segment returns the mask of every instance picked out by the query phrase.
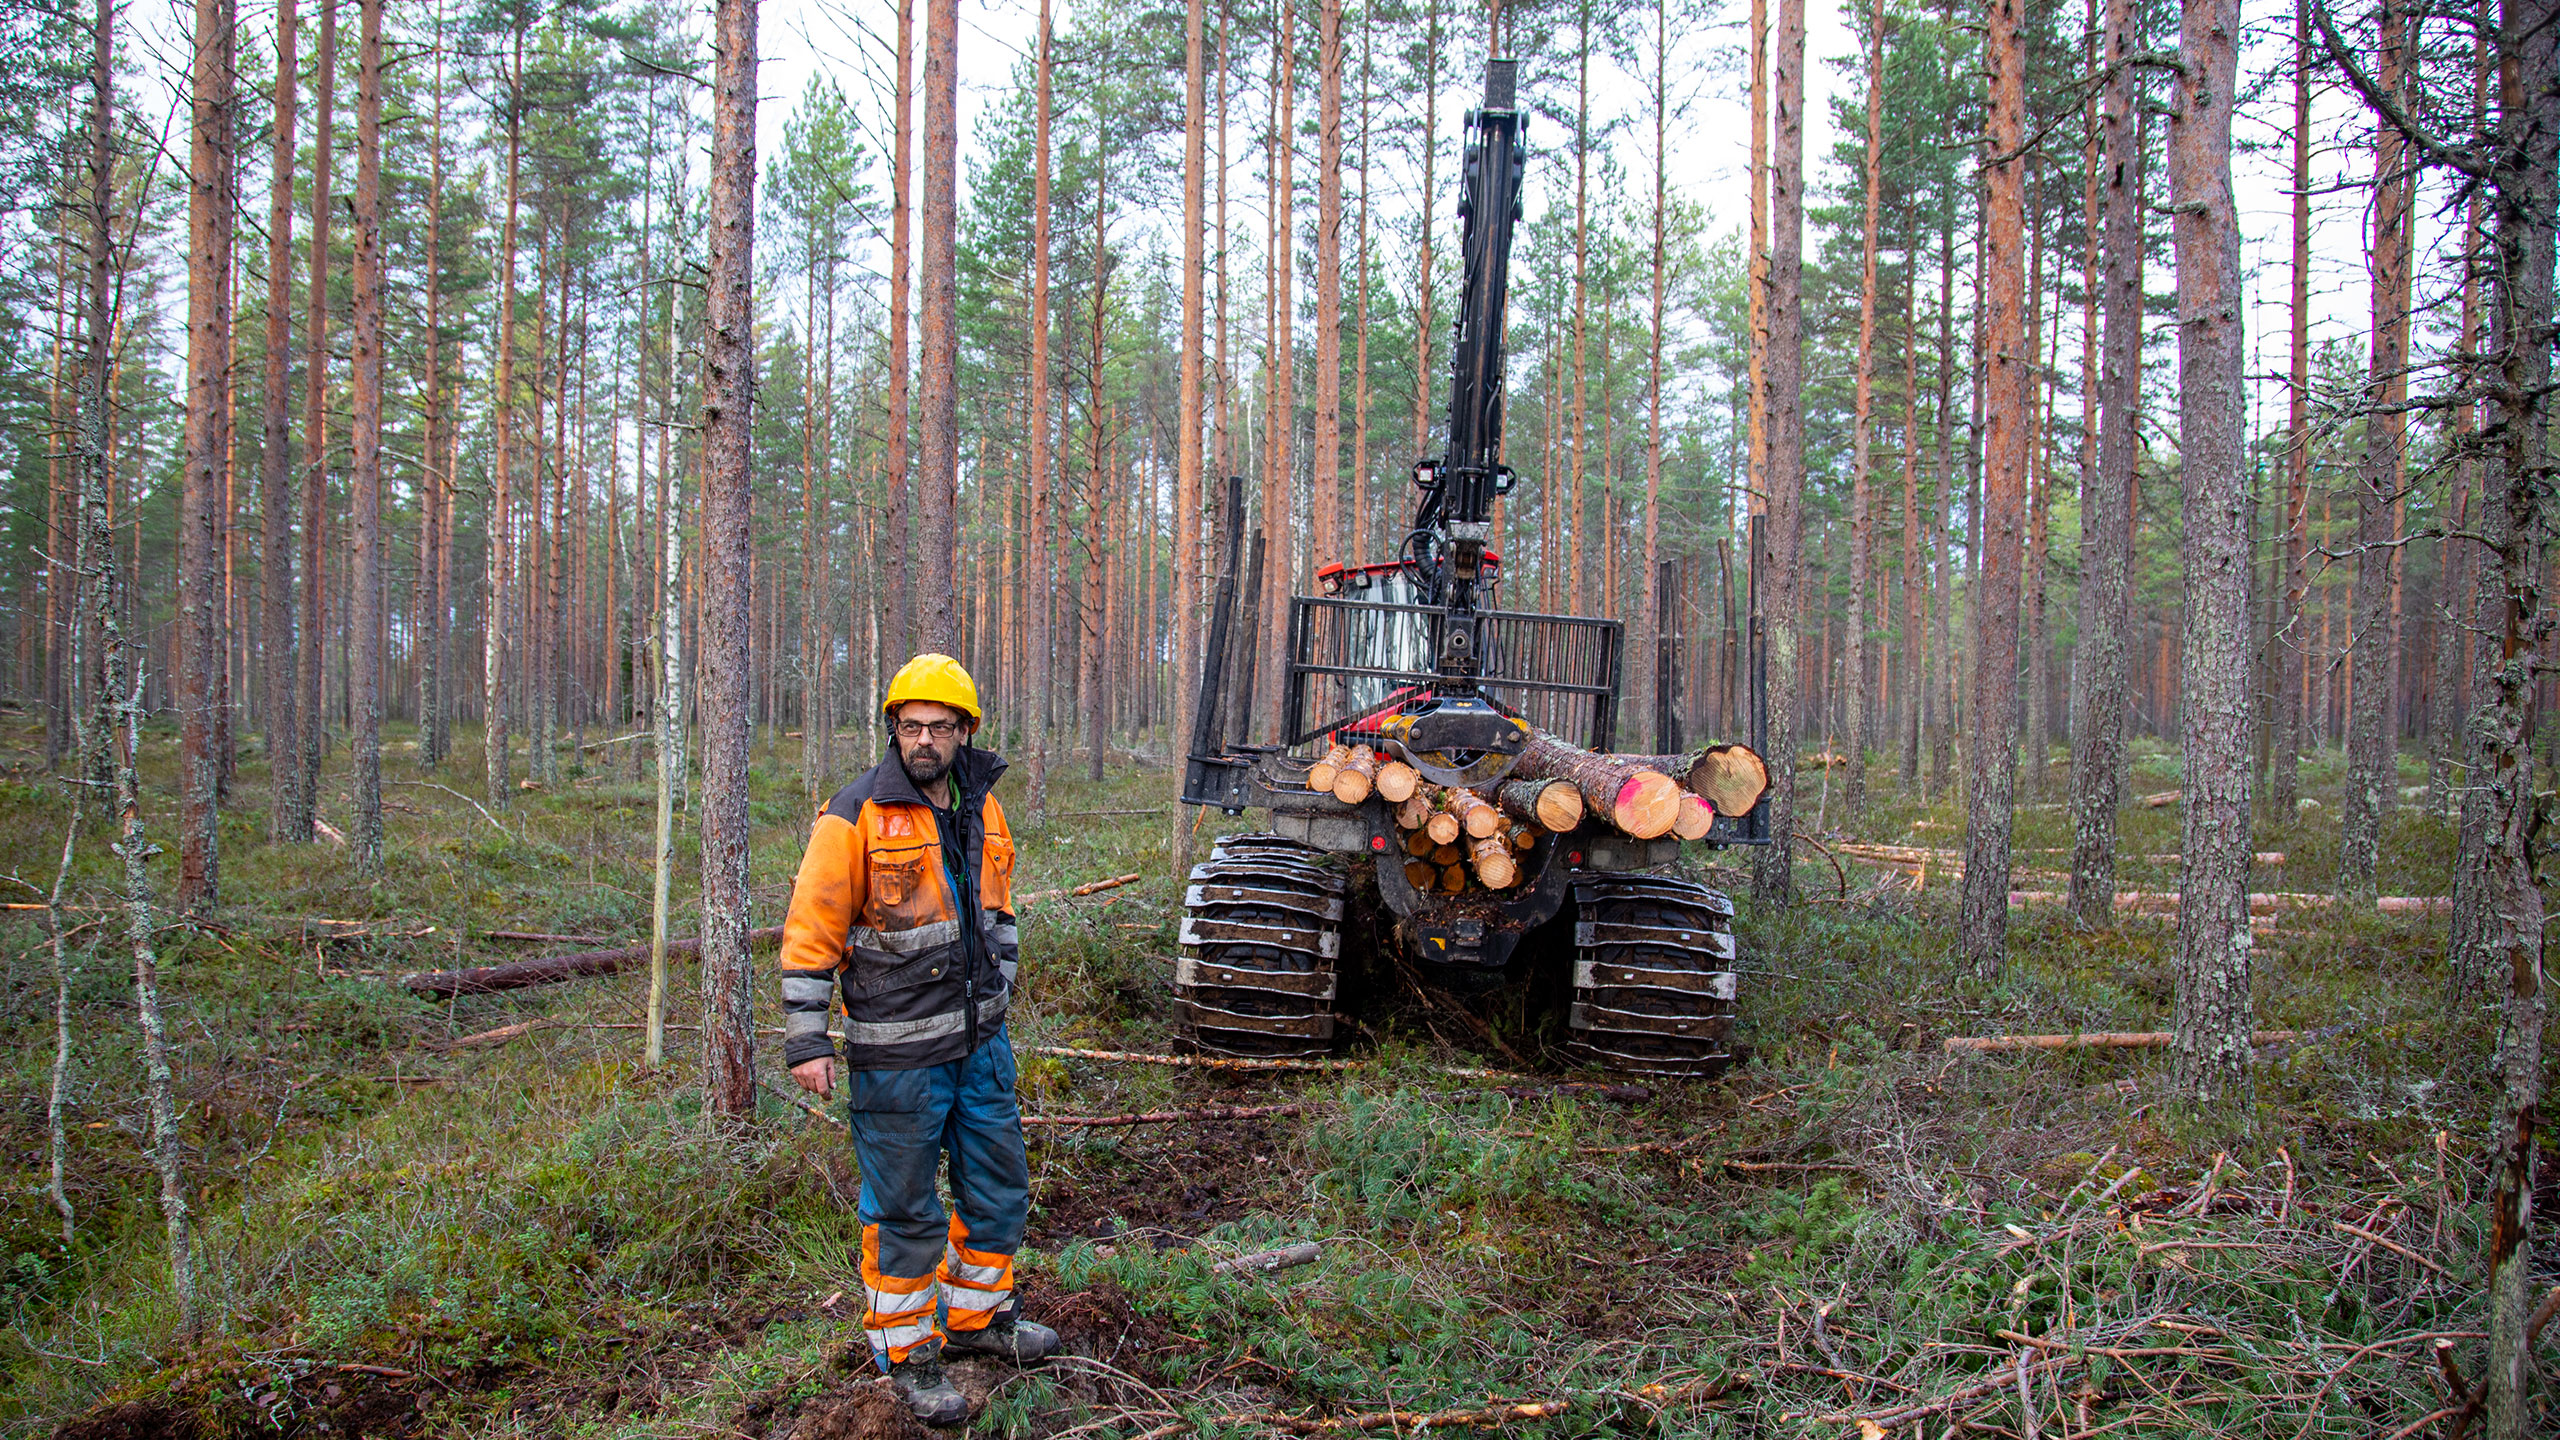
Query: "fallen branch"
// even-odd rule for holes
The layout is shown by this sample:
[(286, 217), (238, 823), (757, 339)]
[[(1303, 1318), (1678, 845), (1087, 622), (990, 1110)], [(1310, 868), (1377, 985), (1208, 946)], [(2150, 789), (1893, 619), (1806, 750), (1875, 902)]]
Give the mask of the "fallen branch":
[(1231, 1258), (1210, 1266), (1213, 1273), (1230, 1273), (1247, 1271), (1268, 1272), (1316, 1262), (1321, 1257), (1321, 1246), (1314, 1242), (1302, 1242)]
[(560, 934), (541, 932), (493, 930), (483, 932), (485, 937), (491, 939), (533, 942), (602, 945), (607, 937), (587, 935)]
[(1802, 1172), (1811, 1173), (1863, 1173), (1863, 1166), (1840, 1163), (1792, 1162), (1754, 1162), (1728, 1159), (1721, 1162), (1723, 1168), (1745, 1174)]
[[(2002, 1052), (2091, 1048), (2162, 1048), (2174, 1043), (2174, 1032), (2087, 1032), (2070, 1034), (2026, 1034), (1983, 1037), (1947, 1037), (1942, 1044), (1947, 1052)], [(2251, 1045), (2258, 1046), (2291, 1042), (2303, 1038), (2307, 1032), (2295, 1030), (2253, 1031)]]
[(1124, 1127), (1145, 1124), (1213, 1122), (1298, 1114), (1306, 1108), (1302, 1103), (1292, 1102), (1265, 1106), (1209, 1106), (1188, 1110), (1133, 1112), (1102, 1116), (1023, 1116), (1023, 1125), (1091, 1128)]
[(1020, 898), (1015, 908), (1017, 914), (1033, 905), (1060, 898), (1080, 897), (1134, 883), (1143, 878), (1140, 872), (1131, 873), (1092, 882), (1070, 889), (1058, 889), (1040, 892)]
[(816, 1102), (794, 1089), (787, 1090), (769, 1081), (759, 1079), (757, 1083), (758, 1087), (814, 1117), (831, 1124), (841, 1123), (841, 1117), (830, 1113)]
[[(1352, 1060), (1269, 1059), (1182, 1055), (1052, 1046), (1022, 1046), (1016, 1052), (1060, 1058), (1234, 1071), (1279, 1071), (1342, 1072), (1368, 1068), (1371, 1062)], [(1518, 1079), (1513, 1073), (1474, 1067), (1432, 1067), (1432, 1073), (1463, 1079)]]
[[(2326, 909), (2335, 906), (2336, 896), (2297, 892), (2251, 892), (2247, 900), (2253, 916), (2266, 916), (2293, 909)], [(2116, 910), (2172, 915), (2181, 907), (2181, 892), (2169, 891), (2156, 892), (2122, 891), (2113, 898)], [(2374, 901), (2378, 914), (2416, 914), (2449, 913), (2452, 903), (2449, 896), (2383, 896)], [(2034, 904), (2061, 904), (2068, 898), (2060, 891), (2012, 891), (2008, 899), (2012, 909)]]
[[(649, 959), (652, 947), (640, 946), (581, 952), (461, 970), (421, 972), (404, 977), (400, 984), (411, 992), (441, 999), (528, 987), (611, 973)], [(747, 938), (752, 949), (779, 946), (783, 932), (780, 926), (752, 930)], [(669, 940), (665, 952), (671, 956), (698, 954), (700, 939)]]
[(391, 780), (389, 784), (419, 788), (430, 788), (438, 790), (463, 800), (477, 810), (490, 825), (512, 841), (515, 837), (480, 801), (441, 783), (426, 781)]
[(1421, 1413), (1395, 1409), (1333, 1417), (1294, 1416), (1274, 1411), (1254, 1411), (1213, 1417), (1220, 1426), (1260, 1425), (1294, 1434), (1309, 1434), (1392, 1429), (1398, 1433), (1443, 1427), (1491, 1428), (1518, 1421), (1547, 1418), (1567, 1412), (1572, 1403), (1566, 1399), (1505, 1404), (1476, 1410), (1460, 1409)]

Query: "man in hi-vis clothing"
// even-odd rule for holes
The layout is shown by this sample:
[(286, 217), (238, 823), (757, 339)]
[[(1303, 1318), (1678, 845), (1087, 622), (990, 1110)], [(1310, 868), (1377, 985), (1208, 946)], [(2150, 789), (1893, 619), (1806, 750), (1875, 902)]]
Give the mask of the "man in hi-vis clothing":
[[(1054, 1330), (1018, 1318), (1011, 1265), (1025, 1228), (1029, 1174), (1005, 1021), (1019, 954), (1011, 897), (1015, 846), (992, 788), (1007, 766), (999, 755), (967, 745), (982, 716), (976, 686), (953, 658), (926, 653), (902, 668), (883, 699), (892, 753), (835, 795), (816, 820), (792, 893), (781, 959), (786, 1018), (785, 1060), (798, 1084), (823, 1096), (832, 1090), (835, 1052), (827, 1024), (834, 1002), (843, 1001), (850, 1126), (860, 1168), (866, 1330), (874, 1354), (921, 1421), (943, 1427), (965, 1421), (969, 1405), (941, 1371), (945, 1351), (1037, 1361), (1057, 1348)], [(935, 1180), (947, 1152), (955, 1211), (946, 1218)]]

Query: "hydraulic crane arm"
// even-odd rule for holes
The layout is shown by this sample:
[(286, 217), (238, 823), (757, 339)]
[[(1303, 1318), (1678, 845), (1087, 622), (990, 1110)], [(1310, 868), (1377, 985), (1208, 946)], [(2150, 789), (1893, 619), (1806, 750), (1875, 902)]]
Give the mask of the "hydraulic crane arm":
[(1511, 489), (1513, 474), (1501, 461), (1509, 258), (1525, 177), (1525, 115), (1515, 106), (1516, 59), (1489, 60), (1484, 107), (1469, 113), (1459, 206), (1464, 282), (1454, 327), (1447, 451), (1416, 463), (1414, 474), (1421, 497), (1403, 557), (1423, 602), (1443, 611), (1431, 692), (1382, 724), (1385, 738), (1428, 776), (1445, 784), (1482, 784), (1507, 772), (1528, 739), (1528, 726), (1479, 696), (1484, 634), (1479, 606), (1494, 500)]

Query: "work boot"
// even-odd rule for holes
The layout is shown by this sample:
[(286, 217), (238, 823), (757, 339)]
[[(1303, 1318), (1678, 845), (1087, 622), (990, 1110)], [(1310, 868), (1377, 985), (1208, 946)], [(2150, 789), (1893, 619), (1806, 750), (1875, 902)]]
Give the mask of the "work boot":
[(1007, 1307), (981, 1329), (951, 1331), (945, 1343), (946, 1350), (993, 1356), (1020, 1364), (1027, 1364), (1047, 1358), (1059, 1349), (1060, 1340), (1056, 1330), (1041, 1324), (1020, 1319), (1017, 1308)]
[(941, 1365), (939, 1349), (928, 1344), (911, 1351), (908, 1359), (892, 1363), (889, 1374), (893, 1384), (917, 1420), (932, 1428), (948, 1428), (964, 1424), (971, 1412), (967, 1398), (950, 1383)]

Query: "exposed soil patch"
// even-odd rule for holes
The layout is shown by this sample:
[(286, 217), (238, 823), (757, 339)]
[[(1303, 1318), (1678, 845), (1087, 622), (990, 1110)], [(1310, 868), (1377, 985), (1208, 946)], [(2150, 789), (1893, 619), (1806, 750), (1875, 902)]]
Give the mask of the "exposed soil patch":
[(793, 1440), (924, 1440), (931, 1433), (916, 1421), (886, 1376), (874, 1376), (820, 1396), (803, 1406), (788, 1430), (777, 1432)]
[(1028, 1239), (1050, 1249), (1074, 1238), (1107, 1238), (1126, 1228), (1150, 1228), (1188, 1236), (1256, 1213), (1287, 1209), (1297, 1187), (1287, 1162), (1291, 1145), (1287, 1136), (1258, 1121), (1238, 1121), (1185, 1126), (1123, 1145), (1116, 1155), (1066, 1155), (1054, 1149), (1046, 1164), (1035, 1164), (1034, 1207)]
[(205, 1433), (192, 1414), (155, 1403), (133, 1401), (95, 1411), (62, 1424), (55, 1432), (55, 1440), (198, 1440)]

